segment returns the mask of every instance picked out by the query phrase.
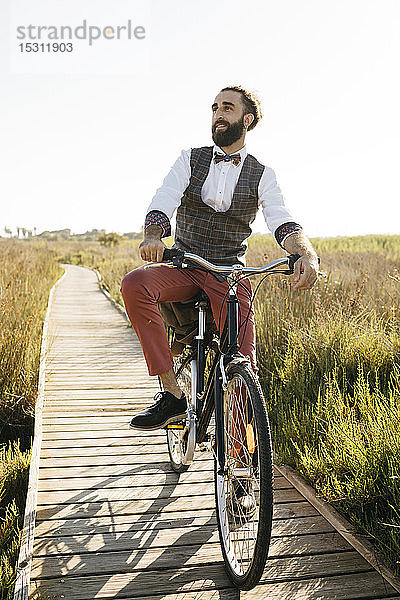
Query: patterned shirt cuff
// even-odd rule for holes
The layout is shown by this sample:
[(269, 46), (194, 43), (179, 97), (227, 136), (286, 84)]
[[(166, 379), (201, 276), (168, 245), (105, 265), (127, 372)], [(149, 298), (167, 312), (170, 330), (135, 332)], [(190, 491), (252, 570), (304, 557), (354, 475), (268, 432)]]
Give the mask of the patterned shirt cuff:
[(170, 221), (167, 215), (161, 211), (154, 210), (149, 212), (146, 216), (144, 227), (145, 229), (151, 225), (155, 225), (159, 226), (162, 230), (162, 237), (167, 237), (171, 235), (171, 228)]
[(274, 233), (275, 238), (278, 243), (284, 250), (283, 243), (287, 237), (292, 234), (303, 230), (301, 226), (294, 222), (286, 222), (277, 228)]

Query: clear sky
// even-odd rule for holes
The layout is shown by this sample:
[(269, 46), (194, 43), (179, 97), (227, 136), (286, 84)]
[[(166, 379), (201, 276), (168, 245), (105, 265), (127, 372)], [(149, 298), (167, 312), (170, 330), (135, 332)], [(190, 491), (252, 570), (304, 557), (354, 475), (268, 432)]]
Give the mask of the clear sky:
[[(185, 0), (34, 0), (2, 0), (0, 11), (1, 28), (0, 115), (0, 236), (5, 226), (42, 230), (69, 227), (77, 233), (96, 227), (121, 232), (139, 230), (154, 193), (182, 149), (211, 143), (211, 104), (220, 87), (237, 82), (259, 93), (265, 118), (247, 137), (248, 151), (275, 170), (289, 207), (310, 236), (328, 236), (399, 232), (400, 212), (399, 142), (400, 138), (400, 4), (399, 0), (204, 0), (200, 2)], [(99, 41), (90, 47), (81, 42), (73, 56), (47, 57), (32, 54), (18, 55), (16, 25), (61, 23), (78, 25), (84, 20), (104, 25), (130, 20), (146, 28), (146, 40)], [(267, 230), (258, 218), (255, 230)]]

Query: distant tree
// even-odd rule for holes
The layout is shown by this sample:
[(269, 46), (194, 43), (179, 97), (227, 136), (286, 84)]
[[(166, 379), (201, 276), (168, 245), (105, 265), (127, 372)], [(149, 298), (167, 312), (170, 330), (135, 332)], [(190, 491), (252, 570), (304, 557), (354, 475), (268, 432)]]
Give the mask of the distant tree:
[(26, 228), (22, 227), (24, 228), (21, 228), (22, 234), (25, 239), (26, 235), (27, 231)]
[(143, 237), (143, 231), (139, 231), (141, 232), (128, 232), (123, 234), (123, 236), (129, 239), (136, 240), (142, 239)]
[(68, 228), (64, 228), (66, 229), (56, 230), (51, 232), (51, 233), (59, 238), (64, 239), (69, 239), (71, 232), (72, 231)]
[(10, 229), (6, 226), (4, 228), (4, 232), (11, 237), (12, 235), (12, 230)]
[(62, 239), (66, 240), (70, 238), (70, 230), (71, 229), (67, 228), (66, 229), (50, 231), (46, 230), (37, 235), (37, 237), (46, 239), (50, 239), (56, 241)]
[(121, 239), (122, 241), (124, 237), (115, 232), (108, 233), (102, 232), (97, 238), (101, 245), (112, 247), (120, 243)]
[(17, 229), (17, 238), (19, 238), (20, 234), (20, 227), (15, 228)]
[(33, 229), (33, 234), (35, 237), (37, 233), (37, 229), (35, 226)]

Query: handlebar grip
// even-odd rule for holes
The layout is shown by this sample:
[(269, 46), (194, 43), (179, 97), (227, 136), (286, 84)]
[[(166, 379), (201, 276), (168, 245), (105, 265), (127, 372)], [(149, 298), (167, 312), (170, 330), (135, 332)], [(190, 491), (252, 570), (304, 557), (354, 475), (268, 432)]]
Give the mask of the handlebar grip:
[(163, 255), (162, 262), (167, 262), (171, 261), (175, 258), (182, 258), (183, 254), (182, 250), (178, 248), (173, 248), (169, 249), (167, 247), (164, 251)]
[[(293, 273), (294, 267), (295, 262), (300, 258), (300, 255), (298, 254), (292, 254), (288, 256), (288, 266), (291, 273)], [(318, 265), (320, 265), (320, 259), (318, 256)]]
[(293, 273), (294, 267), (295, 262), (300, 258), (300, 255), (298, 254), (292, 254), (288, 256), (288, 264), (290, 272)]

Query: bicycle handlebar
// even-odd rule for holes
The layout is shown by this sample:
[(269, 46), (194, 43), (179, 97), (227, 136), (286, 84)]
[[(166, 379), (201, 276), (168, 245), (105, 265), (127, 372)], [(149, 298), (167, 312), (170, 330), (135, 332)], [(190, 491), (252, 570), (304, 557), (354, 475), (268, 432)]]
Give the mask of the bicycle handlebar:
[(177, 248), (175, 249), (164, 249), (163, 262), (168, 262), (172, 261), (175, 266), (182, 266), (183, 262), (187, 260), (194, 262), (210, 271), (227, 274), (232, 273), (261, 274), (281, 265), (287, 265), (288, 269), (287, 274), (292, 274), (293, 272), (295, 262), (300, 258), (300, 254), (292, 254), (274, 261), (261, 267), (246, 267), (240, 264), (232, 265), (234, 266), (224, 265), (216, 265), (208, 261), (197, 255), (183, 251), (183, 250)]

